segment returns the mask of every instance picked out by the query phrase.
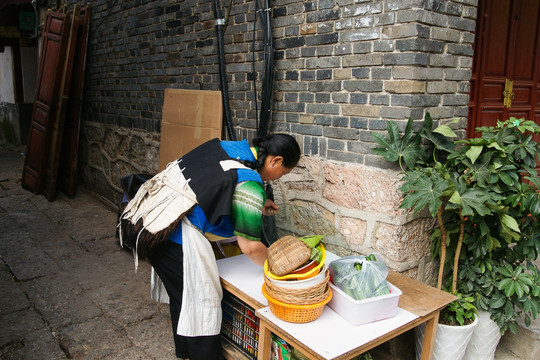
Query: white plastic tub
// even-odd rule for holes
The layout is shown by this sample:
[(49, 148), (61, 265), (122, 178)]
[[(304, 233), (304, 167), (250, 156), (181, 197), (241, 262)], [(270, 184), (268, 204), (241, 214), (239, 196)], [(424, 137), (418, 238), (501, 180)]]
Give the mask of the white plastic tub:
[(390, 294), (359, 300), (355, 300), (337, 287), (331, 283), (330, 284), (333, 294), (331, 301), (327, 305), (354, 326), (376, 321), (392, 317), (396, 315), (398, 306), (399, 298), (402, 293), (400, 289), (388, 282)]

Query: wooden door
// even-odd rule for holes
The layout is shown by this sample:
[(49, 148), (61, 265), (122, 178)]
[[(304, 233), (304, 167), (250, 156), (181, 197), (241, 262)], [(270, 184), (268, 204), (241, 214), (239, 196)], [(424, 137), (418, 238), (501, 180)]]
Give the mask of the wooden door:
[(74, 60), (69, 96), (67, 105), (64, 129), (64, 138), (60, 158), (60, 162), (58, 172), (58, 188), (63, 192), (70, 197), (74, 197), (75, 191), (76, 170), (79, 138), (80, 122), (80, 113), (82, 101), (87, 46), (89, 30), (90, 12), (89, 5), (81, 7), (78, 34), (77, 47)]
[[(472, 77), (471, 82), (471, 96), (467, 136), (475, 137), (475, 128), (481, 126), (492, 126), (496, 124), (496, 120), (505, 120), (510, 117), (525, 118), (540, 123), (540, 0), (500, 0), (494, 1), (480, 0), (479, 4)], [(538, 135), (536, 141), (540, 140)]]
[(63, 63), (66, 50), (67, 39), (66, 35), (69, 29), (65, 13), (49, 11), (46, 15), (43, 35), (42, 52), (40, 58), (32, 116), (22, 176), (22, 187), (36, 193), (40, 193), (42, 189), (51, 139), (52, 127), (51, 117), (54, 116), (57, 104), (58, 94), (62, 76), (62, 68), (57, 65)]
[(58, 175), (58, 171), (64, 133), (64, 127), (67, 108), (67, 102), (69, 97), (75, 52), (77, 47), (80, 11), (76, 3), (72, 11), (68, 12), (68, 19), (70, 26), (70, 30), (68, 36), (66, 54), (62, 66), (62, 73), (56, 110), (52, 122), (52, 129), (51, 138), (44, 179), (43, 192), (49, 201), (53, 200), (56, 194), (56, 188)]

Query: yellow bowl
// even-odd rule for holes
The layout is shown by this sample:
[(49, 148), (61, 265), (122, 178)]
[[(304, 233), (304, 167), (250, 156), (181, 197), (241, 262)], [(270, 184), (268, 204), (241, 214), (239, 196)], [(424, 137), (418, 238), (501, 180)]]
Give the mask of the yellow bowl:
[(277, 280), (300, 280), (309, 278), (317, 275), (320, 271), (325, 262), (326, 256), (326, 251), (323, 244), (321, 243), (316, 247), (319, 247), (321, 251), (322, 255), (321, 256), (321, 260), (318, 265), (309, 271), (305, 273), (299, 274), (287, 274), (282, 276), (278, 276), (271, 273), (268, 268), (268, 260), (265, 261), (264, 266), (264, 272), (269, 278)]
[(300, 305), (284, 303), (273, 298), (267, 293), (265, 283), (262, 287), (262, 292), (268, 301), (270, 311), (277, 317), (285, 321), (295, 323), (307, 323), (315, 320), (322, 314), (324, 307), (332, 298), (332, 291), (330, 290), (328, 297), (324, 300), (318, 303), (306, 305)]

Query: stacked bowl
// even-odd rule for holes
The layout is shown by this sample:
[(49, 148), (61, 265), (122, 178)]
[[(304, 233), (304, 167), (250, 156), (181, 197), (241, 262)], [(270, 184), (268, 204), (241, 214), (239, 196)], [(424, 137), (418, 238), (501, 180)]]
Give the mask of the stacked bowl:
[(268, 250), (268, 259), (264, 265), (264, 283), (262, 289), (263, 295), (267, 298), (271, 312), (277, 317), (285, 321), (296, 323), (305, 323), (317, 319), (321, 314), (325, 306), (330, 300), (332, 296), (332, 291), (329, 285), (329, 271), (325, 263), (326, 251), (323, 244), (319, 243), (316, 250), (321, 254), (319, 261), (310, 260), (311, 250), (303, 241), (292, 236), (286, 236), (273, 243)]

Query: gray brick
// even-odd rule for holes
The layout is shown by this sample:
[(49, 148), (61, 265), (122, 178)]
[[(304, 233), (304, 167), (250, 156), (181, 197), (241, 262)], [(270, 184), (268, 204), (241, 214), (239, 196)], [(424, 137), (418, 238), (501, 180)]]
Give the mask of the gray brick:
[(340, 15), (340, 11), (338, 10), (326, 9), (327, 10), (323, 10), (307, 14), (307, 15), (306, 19), (308, 23), (316, 22), (320, 22), (339, 19)]
[(345, 116), (334, 116), (332, 119), (332, 126), (345, 128), (349, 127), (349, 117)]
[(313, 102), (314, 100), (314, 95), (313, 93), (301, 92), (300, 95), (300, 101), (303, 102)]
[(429, 61), (429, 55), (420, 53), (392, 53), (388, 54), (384, 54), (383, 61), (383, 65), (428, 65)]
[[(381, 107), (381, 117), (387, 119), (408, 119), (411, 115), (411, 108), (405, 107), (397, 107), (391, 106), (393, 107)], [(386, 129), (386, 121), (382, 126), (384, 127), (374, 127), (373, 121), (370, 121), (369, 126), (370, 129)]]
[(345, 145), (346, 145), (345, 141), (342, 140), (328, 139), (328, 149), (331, 150), (336, 150), (341, 151), (345, 150)]
[(417, 21), (423, 24), (434, 25), (434, 26), (445, 27), (448, 25), (448, 16), (440, 14), (435, 13), (430, 11), (414, 9), (415, 10), (402, 10), (397, 12), (396, 21), (397, 23), (408, 22), (412, 22)]
[(344, 81), (343, 84), (344, 89), (353, 92), (359, 91), (366, 92), (373, 92), (382, 91), (383, 87), (382, 81), (376, 80), (369, 81), (367, 80), (351, 80), (347, 81)]
[(357, 118), (351, 117), (350, 122), (351, 129), (352, 128), (363, 129), (367, 129), (368, 125), (368, 120), (364, 118)]
[(354, 70), (353, 68), (351, 73), (354, 78), (359, 79), (368, 79), (370, 75), (370, 69), (368, 68), (355, 68)]
[(366, 94), (351, 93), (350, 96), (350, 103), (353, 104), (367, 104), (368, 95)]
[(315, 57), (317, 48), (315, 47), (303, 47), (301, 50), (301, 56), (304, 57)]
[[(459, 116), (464, 117), (468, 116), (469, 108), (465, 106), (461, 107), (458, 107), (455, 109), (454, 116)], [(468, 95), (466, 95), (467, 97), (468, 99)]]
[(469, 80), (471, 77), (471, 70), (467, 69), (448, 69), (445, 71), (446, 77), (445, 75), (445, 80), (454, 80), (458, 81)]
[(388, 68), (373, 68), (372, 71), (372, 78), (375, 79), (387, 80), (391, 78), (392, 74), (392, 69)]
[(464, 19), (460, 17), (452, 17), (454, 16), (450, 17), (449, 18), (448, 24), (450, 28), (472, 32), (476, 31), (475, 30), (476, 25), (476, 21), (471, 19)]
[(400, 40), (396, 40), (396, 49), (402, 51), (419, 51), (440, 53), (444, 51), (444, 43), (440, 41), (417, 38), (412, 39)]
[(332, 116), (326, 115), (316, 115), (315, 118), (315, 124), (320, 125), (328, 126), (331, 125), (332, 121)]
[(351, 46), (351, 44), (339, 44), (334, 46), (334, 55), (338, 56), (341, 55), (348, 55), (352, 53)]
[(301, 124), (291, 124), (291, 131), (296, 134), (310, 135), (315, 136), (321, 136), (322, 134), (322, 126), (318, 126)]
[(332, 70), (328, 70), (330, 69), (326, 70), (317, 70), (316, 73), (316, 79), (319, 80), (325, 80), (332, 79)]
[(316, 72), (311, 70), (312, 71), (302, 71), (300, 74), (300, 78), (302, 81), (306, 81), (315, 80), (316, 74)]
[(316, 55), (317, 57), (328, 56), (332, 56), (333, 54), (334, 47), (332, 46), (317, 46), (316, 49)]
[(379, 39), (380, 37), (379, 31), (376, 29), (357, 29), (359, 30), (345, 31), (339, 33), (339, 40), (342, 42), (356, 42), (370, 40)]
[(280, 110), (290, 112), (304, 112), (306, 107), (306, 104), (302, 103), (284, 102), (280, 102), (275, 105), (277, 110)]
[(353, 20), (350, 18), (346, 18), (348, 19), (341, 19), (335, 22), (334, 25), (334, 26), (337, 32), (338, 31), (345, 29), (351, 29), (353, 26)]
[(284, 99), (287, 102), (298, 102), (298, 93), (286, 93)]
[[(435, 80), (443, 78), (443, 70), (436, 68), (426, 68), (404, 67), (397, 67), (393, 69), (393, 75), (394, 79), (400, 79), (423, 80)], [(451, 80), (456, 80), (455, 78)]]
[(334, 0), (319, 0), (318, 2), (320, 10), (321, 9), (330, 9), (334, 7)]
[(317, 34), (326, 34), (333, 33), (334, 31), (334, 26), (333, 22), (327, 22), (323, 23), (318, 23), (316, 27), (317, 29)]
[(440, 93), (455, 93), (457, 90), (457, 84), (456, 82), (444, 81), (439, 81), (437, 82), (428, 82), (427, 85), (427, 93), (433, 94)]
[(341, 58), (339, 57), (327, 57), (323, 58), (312, 58), (306, 59), (306, 68), (311, 69), (332, 68), (340, 68), (341, 66)]
[(359, 154), (353, 153), (344, 152), (340, 151), (328, 150), (327, 153), (327, 157), (329, 160), (340, 161), (344, 162), (361, 164), (363, 161), (364, 156)]
[(458, 65), (459, 61), (459, 57), (453, 55), (448, 53), (445, 53), (441, 54), (430, 54), (429, 57), (429, 64), (430, 66), (441, 67), (455, 67)]
[(473, 54), (473, 49), (471, 45), (472, 44), (448, 44), (447, 47), (447, 52), (451, 54), (458, 55), (463, 55), (472, 56)]
[(354, 139), (358, 139), (358, 130), (356, 129), (342, 128), (328, 127), (324, 127), (323, 130), (323, 136), (330, 138), (344, 139), (348, 139), (350, 140)]
[(382, 58), (383, 60), (382, 54), (365, 54), (361, 55), (357, 55), (343, 56), (342, 61), (343, 67), (348, 67), (369, 66), (373, 66), (382, 65)]
[(330, 101), (330, 94), (328, 93), (317, 93), (315, 96), (315, 101), (318, 103), (329, 103)]
[(308, 113), (323, 114), (332, 114), (336, 115), (339, 114), (339, 109), (341, 108), (337, 105), (329, 104), (306, 104), (306, 110)]
[(367, 54), (372, 52), (372, 42), (357, 42), (353, 44), (353, 53), (356, 54)]
[(471, 90), (471, 86), (470, 82), (460, 82), (458, 86), (458, 92), (461, 93), (466, 93), (468, 94)]
[(371, 153), (371, 149), (376, 146), (372, 143), (367, 143), (360, 141), (347, 141), (346, 146), (347, 144), (347, 150), (351, 152), (363, 154), (369, 154)]
[(379, 95), (371, 94), (369, 97), (369, 103), (373, 105), (389, 105), (390, 103), (390, 97), (387, 95)]
[(310, 36), (306, 37), (305, 42), (306, 45), (309, 46), (327, 44), (333, 44), (338, 42), (338, 33), (331, 33), (329, 34), (318, 35)]
[(347, 6), (342, 7), (342, 17), (361, 17), (365, 15), (370, 15), (382, 12), (382, 8), (383, 4), (380, 2), (372, 2), (364, 4), (358, 4)]
[(454, 29), (445, 28), (433, 27), (431, 30), (431, 38), (435, 40), (439, 40), (451, 42), (459, 42), (461, 37), (462, 32), (458, 30)]
[(395, 49), (394, 45), (395, 45), (393, 40), (381, 40), (379, 41), (374, 41), (373, 44), (373, 51), (376, 52), (387, 52), (392, 51)]
[(412, 23), (407, 23), (403, 24), (397, 24), (393, 26), (383, 28), (382, 33), (385, 38), (392, 39), (406, 38), (415, 37), (424, 38), (428, 38), (430, 34), (430, 28), (426, 26), (418, 24)]
[(341, 104), (345, 104), (349, 103), (349, 94), (347, 93), (332, 93), (331, 97), (333, 102), (338, 104), (343, 103)]
[(336, 91), (341, 91), (341, 82), (335, 81), (317, 81), (315, 82), (310, 82), (308, 85), (308, 91), (316, 92), (325, 91), (331, 92)]
[(456, 94), (452, 95), (448, 94), (446, 94), (442, 96), (442, 105), (447, 106), (451, 105), (456, 106), (463, 105), (467, 105), (469, 101), (469, 96), (466, 94)]

